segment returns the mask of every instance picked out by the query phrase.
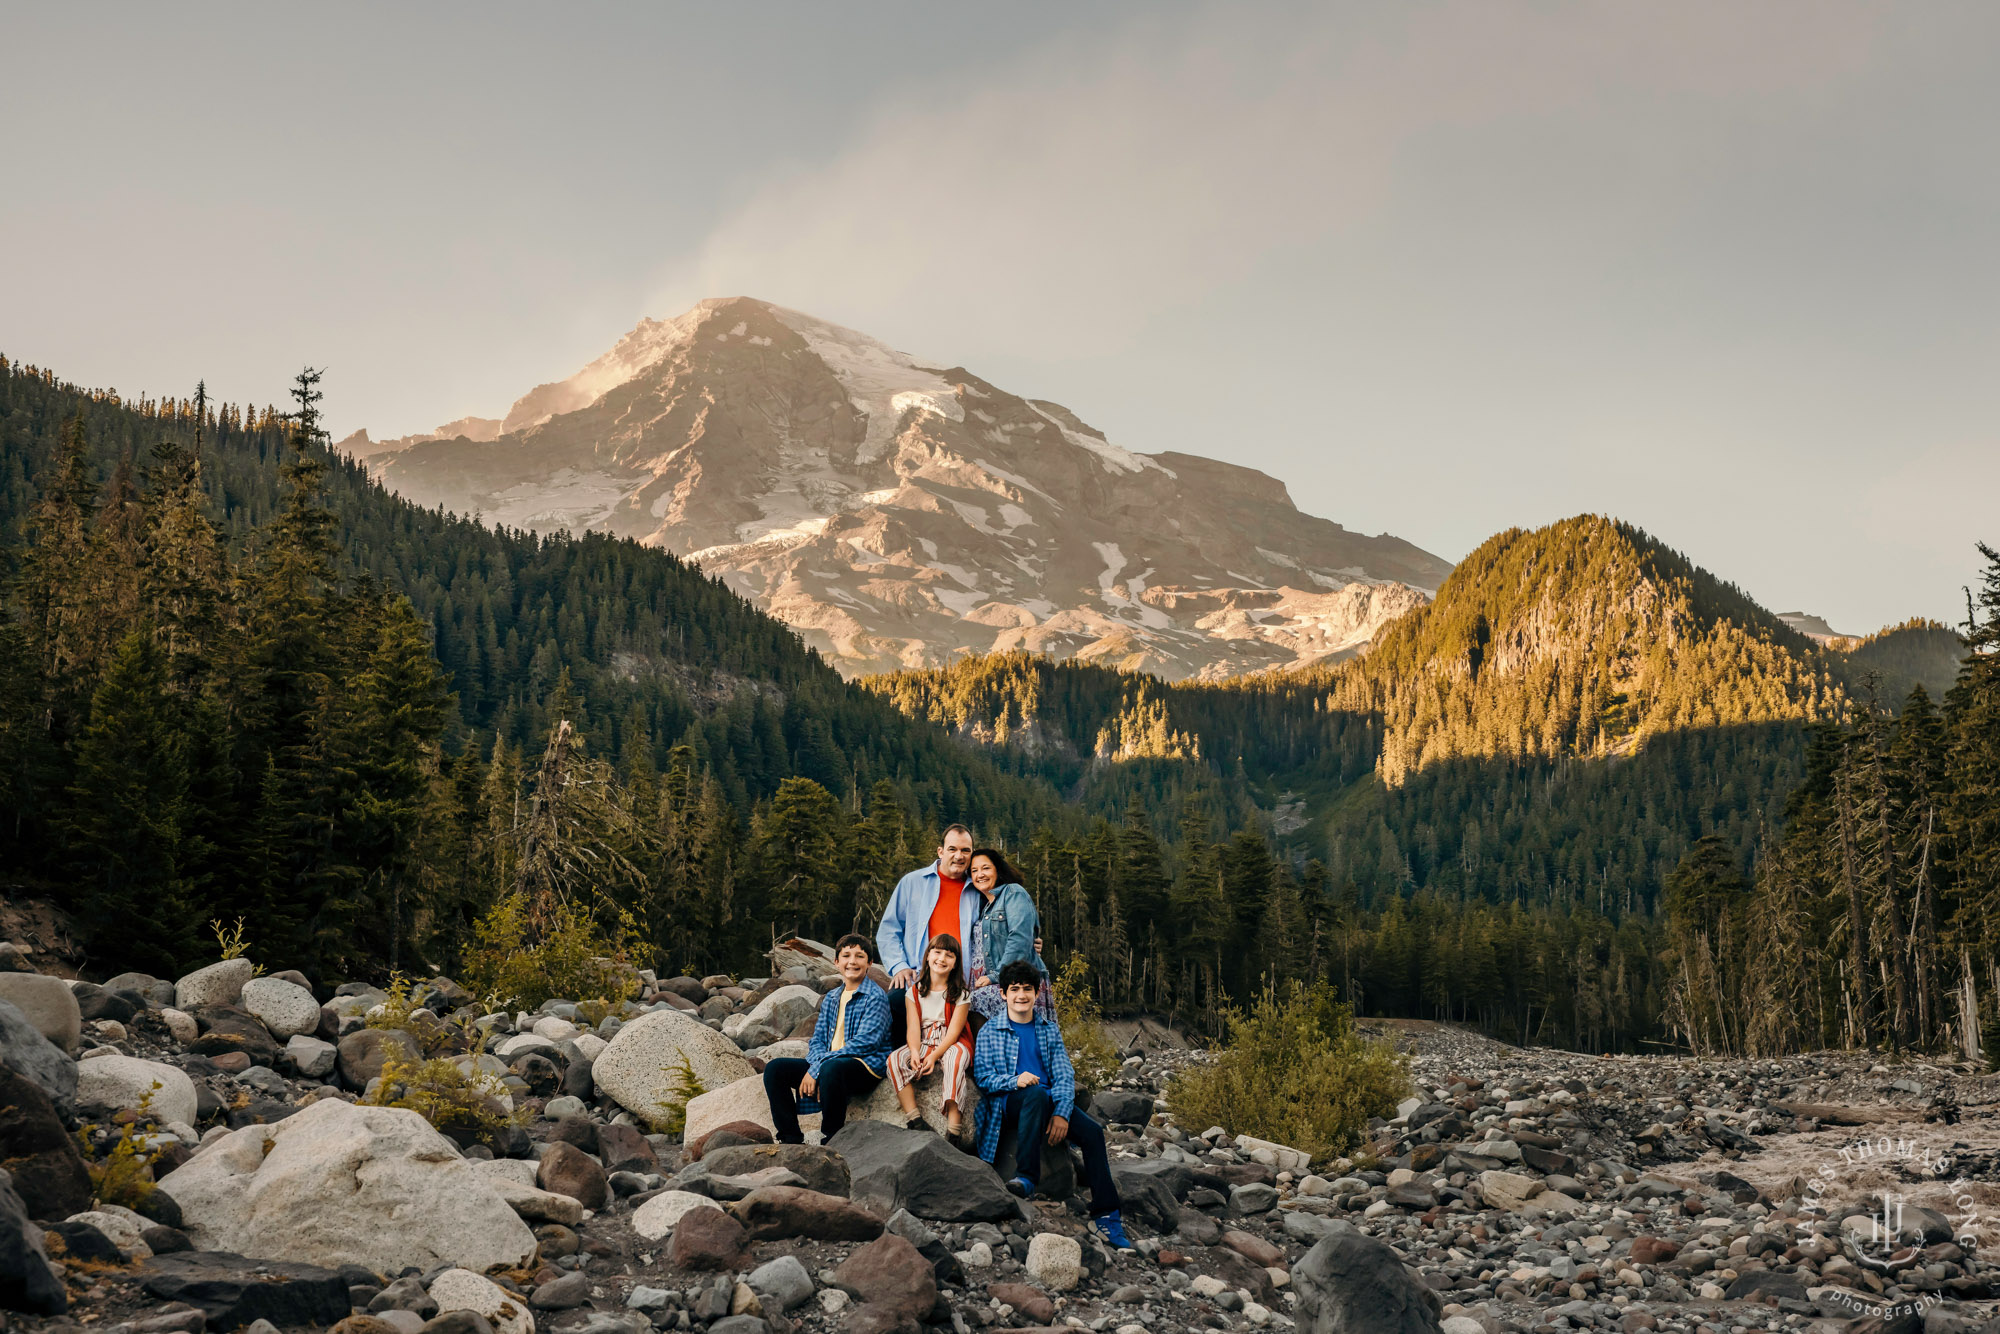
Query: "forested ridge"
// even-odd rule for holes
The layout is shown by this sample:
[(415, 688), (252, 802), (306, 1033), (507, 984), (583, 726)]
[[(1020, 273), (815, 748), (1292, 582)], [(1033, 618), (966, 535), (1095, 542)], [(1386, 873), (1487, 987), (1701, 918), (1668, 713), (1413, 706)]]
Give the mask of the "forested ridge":
[[(1608, 1049), (1653, 1040), (1750, 1044), (1704, 1017), (1745, 1003), (1756, 926), (1780, 892), (1832, 935), (1785, 983), (1818, 998), (1814, 1022), (1760, 1042), (1961, 1040), (1940, 1018), (1981, 949), (1992, 874), (1932, 801), (1920, 849), (1905, 812), (1853, 866), (1889, 866), (1860, 891), (1864, 939), (1896, 922), (1936, 924), (1923, 951), (1834, 958), (1855, 895), (1822, 846), (1841, 792), (1860, 736), (1934, 726), (1941, 755), (1977, 726), (1995, 588), (1966, 670), (1938, 707), (1901, 691), (1964, 650), (1954, 631), (1911, 624), (1846, 652), (1822, 650), (1639, 531), (1597, 517), (1498, 536), (1458, 568), (1431, 607), (1395, 623), (1360, 660), (1200, 686), (1009, 654), (846, 685), (784, 628), (674, 556), (620, 541), (500, 532), (399, 501), (324, 446), (310, 374), (287, 412), (180, 401), (127, 403), (0, 362), (0, 502), (10, 545), (0, 652), (0, 851), (9, 892), (50, 897), (76, 914), (97, 967), (179, 965), (212, 957), (202, 924), (241, 917), (255, 945), (333, 978), (454, 964), (476, 920), (530, 880), (624, 930), (662, 968), (747, 967), (774, 931), (870, 927), (896, 875), (929, 859), (940, 819), (963, 818), (1014, 853), (1041, 908), (1051, 961), (1081, 954), (1106, 1005), (1160, 1009), (1202, 1026), (1278, 977), (1328, 977), (1364, 1012), (1464, 1019), (1508, 1036)], [(1736, 869), (1730, 892), (1683, 892), (1699, 867)], [(1684, 901), (1726, 905), (1689, 926)]]

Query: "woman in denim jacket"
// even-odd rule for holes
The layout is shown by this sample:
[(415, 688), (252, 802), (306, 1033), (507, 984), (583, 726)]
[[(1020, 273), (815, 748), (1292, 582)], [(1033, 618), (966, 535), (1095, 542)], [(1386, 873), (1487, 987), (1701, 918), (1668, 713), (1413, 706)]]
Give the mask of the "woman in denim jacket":
[[(1002, 969), (1009, 962), (1024, 961), (1041, 968), (1034, 944), (1039, 934), (1039, 913), (1015, 869), (999, 849), (975, 849), (969, 863), (969, 884), (980, 893), (979, 913), (974, 923), (971, 958), (974, 986), (971, 1002), (975, 1014), (990, 1019), (1005, 1010), (1005, 997), (996, 983)], [(1037, 1001), (1037, 1013), (1053, 1019), (1052, 996), (1045, 977), (1042, 994)]]

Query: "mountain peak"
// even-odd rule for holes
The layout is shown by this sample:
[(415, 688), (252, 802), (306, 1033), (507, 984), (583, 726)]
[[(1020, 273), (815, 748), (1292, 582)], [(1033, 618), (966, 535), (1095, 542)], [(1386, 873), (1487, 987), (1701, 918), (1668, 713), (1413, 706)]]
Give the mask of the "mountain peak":
[(1064, 404), (1013, 395), (963, 368), (932, 365), (853, 329), (751, 297), (706, 299), (672, 320), (645, 320), (581, 371), (523, 394), (485, 440), (463, 431), (373, 445), (376, 475), (412, 499), (526, 529), (604, 529), (687, 555), (792, 626), (848, 673), (939, 664), (962, 652), (1025, 648), (1183, 676), (1214, 676), (1336, 657), (1362, 648), (1385, 622), (1422, 603), (1451, 567), (1396, 537), (1366, 537), (1296, 510), (1283, 483), (1251, 468), (1188, 454), (1149, 455), (1121, 446)]

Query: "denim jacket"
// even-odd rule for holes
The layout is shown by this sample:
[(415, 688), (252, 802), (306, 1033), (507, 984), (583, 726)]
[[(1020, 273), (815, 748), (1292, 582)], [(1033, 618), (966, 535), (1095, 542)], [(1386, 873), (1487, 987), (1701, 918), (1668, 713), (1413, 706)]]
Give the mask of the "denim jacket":
[(1039, 913), (1025, 888), (1016, 883), (1009, 883), (998, 887), (990, 904), (981, 894), (979, 920), (984, 953), (984, 967), (974, 967), (975, 975), (982, 973), (995, 983), (1004, 964), (1018, 960), (1035, 962), (1034, 940), (1039, 928)]

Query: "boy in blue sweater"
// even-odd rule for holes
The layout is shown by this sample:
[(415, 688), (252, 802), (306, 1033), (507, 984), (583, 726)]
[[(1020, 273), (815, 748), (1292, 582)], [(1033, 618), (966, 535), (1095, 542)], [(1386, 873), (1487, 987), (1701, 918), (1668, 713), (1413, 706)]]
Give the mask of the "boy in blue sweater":
[(1003, 1136), (1013, 1134), (1018, 1175), (1006, 1184), (1011, 1192), (1023, 1198), (1031, 1196), (1039, 1180), (1042, 1148), (1074, 1141), (1082, 1153), (1091, 1195), (1090, 1211), (1096, 1231), (1117, 1249), (1132, 1248), (1121, 1223), (1121, 1201), (1110, 1171), (1103, 1128), (1075, 1105), (1075, 1074), (1057, 1023), (1035, 1015), (1035, 1000), (1043, 980), (1032, 963), (1018, 959), (1004, 966), (998, 980), (1006, 1001), (1006, 1012), (985, 1024), (978, 1036), (974, 1059), (974, 1078), (983, 1095), (976, 1114), (978, 1155), (990, 1165), (996, 1161)]

